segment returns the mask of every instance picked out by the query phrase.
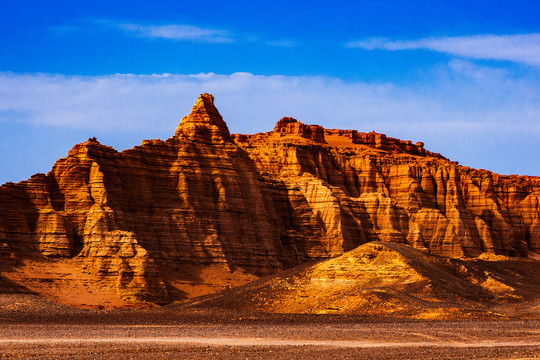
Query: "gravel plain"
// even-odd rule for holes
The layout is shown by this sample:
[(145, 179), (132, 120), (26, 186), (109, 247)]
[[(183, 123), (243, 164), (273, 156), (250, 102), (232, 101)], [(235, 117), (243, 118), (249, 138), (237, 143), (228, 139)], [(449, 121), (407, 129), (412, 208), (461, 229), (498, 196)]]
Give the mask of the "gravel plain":
[(258, 314), (208, 309), (187, 309), (180, 306), (169, 306), (153, 309), (86, 310), (44, 305), (27, 299), (25, 309), (14, 310), (0, 307), (0, 358), (16, 359), (307, 359), (315, 357), (327, 359), (527, 359), (540, 358), (540, 319), (478, 319), (453, 321), (443, 320), (414, 320), (361, 316), (327, 315)]

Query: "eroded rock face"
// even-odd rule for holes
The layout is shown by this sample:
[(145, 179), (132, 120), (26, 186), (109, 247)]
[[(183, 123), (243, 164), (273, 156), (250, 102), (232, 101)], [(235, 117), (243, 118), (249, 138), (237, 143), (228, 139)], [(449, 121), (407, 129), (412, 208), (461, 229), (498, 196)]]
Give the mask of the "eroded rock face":
[(378, 240), (405, 243), (432, 253), (457, 257), (487, 253), (521, 256), (540, 251), (540, 180), (532, 177), (502, 176), (487, 171), (465, 168), (423, 148), (423, 144), (389, 138), (381, 134), (342, 130), (326, 130), (319, 126), (305, 125), (292, 118), (282, 118), (271, 132), (252, 135), (231, 135), (209, 94), (203, 94), (196, 102), (191, 113), (183, 118), (173, 137), (166, 140), (147, 140), (132, 149), (119, 152), (92, 139), (75, 146), (66, 157), (59, 160), (47, 175), (39, 174), (17, 184), (8, 183), (0, 187), (0, 257), (14, 262), (26, 256), (41, 256), (53, 260), (70, 258), (101, 279), (104, 286), (113, 287), (122, 299), (162, 303), (169, 302), (170, 296), (159, 269), (180, 264), (212, 265), (219, 264), (251, 274), (265, 275), (314, 259), (333, 257), (367, 242)]
[[(248, 152), (260, 171), (266, 177), (295, 183), (306, 190), (306, 199), (321, 198), (326, 200), (311, 201), (310, 205), (326, 232), (332, 230), (344, 250), (372, 240), (399, 242), (436, 254), (454, 257), (474, 257), (484, 253), (527, 257), (530, 252), (538, 252), (540, 222), (539, 201), (540, 179), (536, 177), (499, 175), (485, 170), (476, 170), (461, 166), (423, 148), (423, 144), (389, 138), (381, 134), (360, 132), (349, 130), (324, 130), (324, 141), (313, 141), (305, 136), (291, 137), (301, 126), (296, 123), (294, 128), (281, 125), (282, 119), (272, 132), (252, 135), (232, 135), (236, 142)], [(315, 198), (313, 188), (305, 185), (310, 177), (319, 183)], [(338, 231), (346, 225), (355, 229), (351, 234)]]

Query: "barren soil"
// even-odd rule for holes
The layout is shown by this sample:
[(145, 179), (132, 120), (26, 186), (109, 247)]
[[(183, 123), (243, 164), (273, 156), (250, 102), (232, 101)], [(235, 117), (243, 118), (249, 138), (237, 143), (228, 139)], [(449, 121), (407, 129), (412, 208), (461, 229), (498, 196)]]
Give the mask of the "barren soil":
[(315, 356), (330, 359), (354, 358), (362, 359), (509, 359), (540, 358), (540, 320), (528, 319), (443, 321), (439, 320), (409, 320), (364, 316), (300, 314), (268, 314), (209, 309), (188, 309), (179, 304), (150, 309), (85, 310), (56, 305), (30, 295), (4, 295), (0, 312), (0, 352), (2, 358), (53, 359), (75, 358), (80, 359), (141, 359), (145, 358), (158, 359), (297, 359)]

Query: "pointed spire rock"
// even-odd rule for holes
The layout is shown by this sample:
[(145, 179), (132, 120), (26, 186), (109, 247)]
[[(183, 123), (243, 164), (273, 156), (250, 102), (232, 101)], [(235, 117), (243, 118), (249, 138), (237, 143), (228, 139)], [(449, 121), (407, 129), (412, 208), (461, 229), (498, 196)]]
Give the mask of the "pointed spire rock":
[(190, 114), (182, 119), (175, 133), (175, 137), (185, 136), (191, 140), (214, 143), (231, 142), (230, 133), (227, 126), (219, 112), (214, 105), (214, 97), (210, 94), (206, 93), (200, 95), (194, 105)]

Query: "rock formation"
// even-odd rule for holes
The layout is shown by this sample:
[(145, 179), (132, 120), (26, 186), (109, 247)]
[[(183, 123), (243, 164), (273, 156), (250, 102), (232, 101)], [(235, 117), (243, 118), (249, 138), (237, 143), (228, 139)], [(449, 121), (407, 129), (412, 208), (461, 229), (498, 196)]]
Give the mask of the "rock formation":
[(378, 240), (404, 243), (431, 253), (455, 257), (474, 257), (484, 253), (526, 257), (532, 252), (540, 252), (540, 179), (533, 177), (503, 176), (486, 171), (466, 168), (424, 149), (423, 144), (389, 138), (381, 134), (344, 130), (326, 130), (319, 126), (303, 124), (292, 118), (282, 118), (271, 132), (252, 135), (231, 135), (209, 94), (203, 94), (196, 102), (190, 115), (183, 118), (173, 137), (166, 140), (147, 140), (132, 149), (119, 152), (92, 139), (77, 145), (46, 174), (38, 174), (18, 184), (7, 183), (0, 187), (0, 259), (8, 271), (26, 259), (44, 259), (51, 262), (68, 259), (98, 279), (103, 286), (113, 288), (120, 298), (136, 302), (166, 303), (171, 300), (170, 276), (164, 282), (164, 273), (179, 267), (177, 276), (181, 276), (183, 266), (221, 266), (229, 271), (259, 276), (274, 273), (310, 260), (336, 256), (367, 242)]
[[(316, 142), (304, 133), (295, 137), (303, 127), (296, 122), (287, 119), (287, 124), (294, 123), (296, 128), (277, 125), (273, 132), (250, 135), (233, 135), (240, 147), (247, 151), (264, 177), (298, 185), (326, 232), (332, 230), (344, 245), (338, 252), (371, 240), (401, 242), (436, 254), (454, 257), (474, 257), (484, 253), (488, 253), (527, 257), (529, 253), (540, 251), (538, 243), (538, 198), (540, 187), (540, 179), (536, 177), (499, 175), (485, 170), (477, 170), (460, 166), (438, 154), (424, 150), (423, 144), (389, 138), (381, 134), (342, 130), (324, 130), (323, 136), (318, 135)], [(324, 206), (314, 200), (314, 196), (325, 197)], [(336, 218), (341, 227), (348, 230), (340, 232), (335, 224)], [(336, 215), (332, 217), (328, 214), (333, 210)]]

